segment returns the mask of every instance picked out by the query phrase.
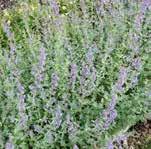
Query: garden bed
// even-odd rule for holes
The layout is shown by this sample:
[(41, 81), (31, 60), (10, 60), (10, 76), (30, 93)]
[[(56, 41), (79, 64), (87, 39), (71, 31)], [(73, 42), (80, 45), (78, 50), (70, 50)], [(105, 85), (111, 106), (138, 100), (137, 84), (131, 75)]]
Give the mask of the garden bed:
[[(15, 0), (0, 0), (0, 10), (4, 10), (4, 14), (1, 18), (0, 31), (0, 48), (3, 52), (0, 51), (0, 57), (2, 60), (2, 67), (0, 64), (0, 75), (3, 77), (0, 80), (0, 107), (2, 107), (0, 118), (0, 133), (0, 148), (11, 144), (19, 148), (38, 148), (40, 144), (46, 148), (84, 148), (96, 148), (105, 147), (110, 139), (114, 146), (119, 146), (118, 141), (127, 149), (151, 149), (151, 120), (147, 120), (143, 122), (150, 108), (149, 105), (145, 107), (149, 88), (147, 84), (150, 82), (147, 76), (150, 75), (146, 70), (149, 66), (150, 62), (147, 49), (149, 48), (148, 32), (149, 28), (148, 20), (149, 16), (148, 7), (144, 15), (138, 8), (136, 4), (124, 5), (120, 3), (118, 9), (116, 2), (112, 4), (104, 4), (103, 12), (99, 10), (100, 5), (96, 4), (98, 10), (96, 12), (89, 2), (85, 7), (83, 3), (76, 5), (70, 3), (67, 5), (62, 1), (45, 5), (40, 1), (40, 3), (19, 3), (17, 9), (7, 9), (15, 5)], [(125, 10), (128, 6), (133, 13), (133, 15)], [(126, 136), (127, 140), (118, 140), (118, 139)], [(108, 7), (113, 9), (110, 14)], [(9, 58), (11, 65), (7, 64)], [(142, 20), (138, 17), (144, 17)], [(137, 48), (141, 51), (139, 54)]]

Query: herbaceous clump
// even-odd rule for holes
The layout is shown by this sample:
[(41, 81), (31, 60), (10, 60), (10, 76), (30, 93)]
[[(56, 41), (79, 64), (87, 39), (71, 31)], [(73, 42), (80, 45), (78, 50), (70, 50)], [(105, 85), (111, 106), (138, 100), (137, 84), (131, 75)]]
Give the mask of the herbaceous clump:
[(150, 115), (151, 103), (150, 94), (151, 90), (150, 69), (151, 62), (150, 58), (151, 46), (150, 38), (151, 24), (151, 0), (134, 1), (106, 0), (83, 1), (85, 0), (74, 1), (48, 0), (46, 1), (20, 2), (15, 10), (10, 10), (9, 15), (5, 13), (0, 18), (0, 148), (11, 149), (16, 149), (20, 148), (25, 149), (31, 148), (38, 149), (46, 149), (69, 148), (73, 149), (90, 148), (112, 149), (115, 147), (120, 148), (127, 147), (126, 141), (128, 136), (127, 132), (128, 128), (140, 121), (145, 119), (147, 115)]

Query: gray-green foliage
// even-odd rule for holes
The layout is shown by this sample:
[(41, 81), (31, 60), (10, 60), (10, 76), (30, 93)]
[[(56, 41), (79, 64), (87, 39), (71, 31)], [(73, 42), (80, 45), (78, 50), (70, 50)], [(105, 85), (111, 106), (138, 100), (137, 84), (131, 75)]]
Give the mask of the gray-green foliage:
[[(107, 148), (106, 145), (109, 140), (121, 134), (126, 133), (127, 129), (139, 121), (145, 119), (150, 109), (150, 92), (151, 82), (150, 78), (151, 72), (150, 48), (151, 14), (150, 7), (145, 11), (140, 31), (135, 26), (135, 22), (136, 16), (141, 14), (140, 7), (142, 3), (138, 4), (134, 2), (126, 3), (115, 1), (115, 2), (100, 4), (98, 0), (93, 2), (89, 1), (85, 3), (81, 0), (75, 4), (70, 4), (68, 9), (64, 12), (63, 8), (60, 6), (60, 14), (54, 4), (48, 5), (40, 5), (34, 1), (34, 8), (24, 2), (20, 4), (21, 11), (17, 8), (9, 11), (9, 16), (1, 16), (0, 21), (1, 26), (0, 29), (0, 148), (13, 144), (16, 149), (20, 148), (25, 149), (32, 148), (36, 149), (57, 148), (71, 148), (75, 147), (84, 148)], [(120, 68), (123, 67), (127, 69), (127, 77), (122, 87), (123, 91), (117, 93), (117, 100), (114, 106), (117, 112), (117, 116), (110, 124), (108, 130), (103, 128), (105, 121), (103, 114), (104, 110), (108, 108), (112, 98), (112, 92), (118, 83)], [(141, 59), (141, 68), (137, 70), (131, 65), (135, 58)], [(76, 65), (77, 70), (72, 70), (76, 78), (73, 86), (70, 84), (72, 64)], [(133, 87), (132, 82), (135, 75), (139, 80)], [(21, 127), (20, 122), (21, 117), (25, 119), (24, 124), (26, 126)], [(42, 55), (40, 58), (40, 49), (43, 48), (46, 59)], [(135, 34), (139, 39), (138, 43), (133, 40)], [(137, 45), (139, 48), (139, 53), (133, 52)], [(11, 53), (14, 45), (15, 50)], [(39, 65), (44, 61), (43, 66)], [(7, 32), (10, 33), (8, 37)]]

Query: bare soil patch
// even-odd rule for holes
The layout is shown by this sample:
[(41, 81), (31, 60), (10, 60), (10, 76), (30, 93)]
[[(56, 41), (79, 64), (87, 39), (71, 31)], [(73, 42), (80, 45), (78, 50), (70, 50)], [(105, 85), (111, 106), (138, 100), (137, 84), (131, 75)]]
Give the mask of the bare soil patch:
[(128, 138), (128, 145), (130, 149), (151, 149), (151, 120), (146, 120), (145, 122), (141, 122), (137, 124), (131, 128), (132, 132), (134, 129), (134, 134)]

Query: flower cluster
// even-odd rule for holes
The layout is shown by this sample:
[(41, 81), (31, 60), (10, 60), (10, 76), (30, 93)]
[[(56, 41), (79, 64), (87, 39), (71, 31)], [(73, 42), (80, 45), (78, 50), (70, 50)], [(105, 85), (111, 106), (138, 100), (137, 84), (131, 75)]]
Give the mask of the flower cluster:
[(71, 88), (73, 88), (75, 84), (77, 78), (78, 70), (76, 69), (78, 69), (76, 64), (72, 63), (74, 64), (71, 64), (71, 66), (70, 70), (71, 68), (70, 73), (70, 84)]
[(56, 0), (49, 0), (49, 4), (51, 8), (52, 12), (54, 16), (54, 23), (57, 28), (58, 28), (58, 32), (61, 28), (62, 30), (62, 25), (61, 27), (62, 23), (62, 19), (60, 15), (60, 11), (59, 13), (60, 9), (59, 11), (59, 6)]
[(56, 108), (55, 112), (55, 116), (53, 122), (53, 124), (56, 129), (60, 127), (62, 122), (62, 118), (63, 114), (60, 106), (59, 104)]
[(132, 62), (132, 66), (137, 70), (139, 71), (141, 67), (141, 63), (142, 65), (140, 58), (138, 57), (136, 58), (134, 58)]
[(49, 5), (50, 5), (52, 9), (54, 14), (56, 15), (54, 16), (58, 16), (59, 14), (59, 7), (56, 0), (49, 0)]
[(88, 96), (90, 94), (91, 94), (95, 87), (95, 83), (97, 74), (96, 69), (94, 66), (94, 62), (93, 64), (94, 59), (94, 55), (96, 51), (95, 47), (94, 46), (90, 48), (86, 54), (86, 63), (85, 61), (82, 65), (82, 68), (80, 80), (80, 93), (81, 93), (83, 97)]
[(51, 131), (49, 131), (45, 134), (46, 140), (50, 145), (53, 141), (53, 139), (54, 139)]
[[(137, 33), (133, 33), (132, 38), (132, 45), (134, 45), (130, 47), (132, 47), (132, 51), (133, 55), (132, 53), (131, 64), (133, 68), (134, 68), (136, 72), (134, 76), (132, 76), (131, 83), (131, 85), (130, 85), (132, 88), (136, 86), (138, 82), (138, 79), (142, 65), (141, 59), (138, 55), (138, 54), (140, 50), (140, 34), (142, 27), (143, 22), (145, 17), (145, 14), (147, 10), (151, 5), (151, 1), (147, 0), (143, 0), (141, 4), (140, 12), (138, 14), (135, 19), (134, 24), (136, 32)], [(137, 54), (137, 58), (136, 56)]]
[(68, 113), (67, 115), (67, 119), (66, 117), (67, 120), (66, 120), (68, 132), (69, 138), (71, 140), (76, 136), (77, 128), (77, 126), (72, 122), (71, 117)]
[(125, 135), (121, 135), (116, 137), (112, 140), (109, 140), (108, 144), (107, 145), (107, 149), (114, 149), (115, 145), (112, 143), (116, 142), (118, 144), (118, 148), (121, 149), (123, 149), (122, 145), (122, 141), (123, 142), (127, 140), (127, 136)]
[(39, 64), (34, 67), (33, 66), (32, 74), (35, 78), (35, 80), (34, 84), (31, 85), (30, 88), (33, 95), (35, 95), (37, 90), (42, 88), (41, 82), (44, 80), (44, 73), (46, 61), (46, 52), (44, 47), (41, 47), (39, 51), (40, 53), (39, 60)]
[(6, 35), (9, 40), (10, 53), (11, 57), (13, 57), (16, 51), (16, 48), (14, 42), (14, 35), (12, 31), (11, 33), (11, 29), (9, 23), (5, 21), (3, 24), (3, 31), (4, 31)]
[[(53, 0), (48, 0), (41, 5), (34, 3), (34, 7), (30, 5), (29, 9), (22, 9), (26, 11), (15, 14), (15, 16), (7, 22), (5, 21), (1, 29), (0, 25), (0, 50), (0, 78), (0, 105), (2, 114), (0, 123), (4, 128), (0, 140), (0, 148), (12, 149), (17, 148), (38, 148), (41, 143), (43, 148), (71, 148), (75, 149), (84, 148), (106, 148), (111, 149), (116, 148), (122, 148), (125, 137), (118, 134), (124, 131), (137, 121), (143, 118), (144, 114), (148, 113), (150, 104), (149, 100), (145, 100), (150, 94), (148, 85), (150, 80), (148, 76), (149, 58), (148, 53), (144, 50), (149, 47), (148, 32), (148, 20), (150, 13), (147, 12), (151, 4), (150, 0), (142, 0), (139, 8), (135, 1), (131, 3), (119, 0), (99, 0), (94, 2), (81, 0), (67, 3), (63, 1)], [(4, 142), (11, 133), (13, 140), (11, 138)], [(17, 17), (21, 13), (23, 17)], [(143, 108), (144, 104), (148, 106)], [(12, 27), (17, 26), (17, 28)], [(139, 83), (139, 85), (135, 87)]]
[(79, 149), (79, 147), (75, 144), (74, 143), (73, 149)]
[(121, 93), (124, 90), (123, 85), (126, 83), (128, 71), (127, 68), (122, 66), (120, 69), (119, 74), (119, 76), (117, 82), (115, 84), (111, 93), (112, 94), (112, 98), (109, 104), (107, 109), (105, 110), (104, 110), (103, 114), (105, 121), (103, 127), (103, 129), (106, 129), (104, 130), (108, 129), (111, 123), (114, 122), (114, 121), (117, 116), (117, 112), (115, 108), (117, 100), (117, 93)]
[(151, 3), (151, 1), (149, 0), (143, 0), (141, 7), (141, 13), (145, 14), (146, 11), (149, 7), (150, 9)]
[(52, 73), (51, 78), (51, 94), (54, 95), (56, 94), (56, 92), (58, 85), (59, 78), (57, 74), (58, 73)]
[(128, 74), (127, 69), (126, 67), (121, 67), (120, 69), (119, 76), (118, 80), (115, 86), (116, 86), (116, 91), (119, 92), (123, 91), (123, 85), (125, 84), (127, 77), (127, 72)]
[(112, 95), (112, 99), (110, 103), (109, 104), (108, 108), (105, 110), (104, 109), (103, 116), (105, 121), (103, 125), (103, 129), (106, 130), (109, 128), (110, 124), (114, 122), (114, 121), (117, 116), (117, 112), (115, 108), (116, 104), (117, 96), (116, 95)]
[[(116, 109), (114, 109), (116, 104), (116, 97), (117, 93), (121, 93), (124, 89), (123, 87), (126, 82), (128, 75), (128, 68), (124, 67), (122, 67), (120, 68), (119, 77), (115, 85), (115, 88), (113, 90), (113, 96), (111, 101), (107, 109), (105, 110), (103, 116), (104, 114), (105, 121), (104, 125), (104, 129), (108, 129), (111, 123), (113, 122), (117, 115)], [(150, 4), (147, 0), (144, 0), (142, 3), (142, 8), (140, 14), (137, 16), (135, 22), (136, 28), (139, 32), (141, 26), (144, 18), (144, 12)], [(132, 59), (132, 65), (136, 71), (137, 70), (139, 72), (140, 69), (142, 64), (141, 63), (141, 59), (138, 57)], [(136, 34), (134, 34), (133, 37), (133, 41), (135, 41), (134, 45), (136, 45), (136, 47), (134, 47), (133, 52), (135, 53), (139, 51), (139, 46), (138, 48), (139, 42), (139, 36)], [(131, 82), (131, 86), (133, 86), (133, 87), (137, 84), (138, 80), (138, 74), (140, 73), (137, 73), (132, 79)], [(112, 146), (111, 144), (110, 142), (110, 146)]]
[(25, 113), (26, 109), (25, 108), (25, 95), (24, 88), (20, 82), (21, 81), (17, 80), (18, 94), (19, 100), (18, 105), (18, 109), (20, 118), (19, 122), (20, 128), (25, 128), (26, 126), (27, 119), (27, 115)]
[(9, 138), (9, 139), (5, 146), (5, 149), (15, 149), (14, 145), (11, 138)]

